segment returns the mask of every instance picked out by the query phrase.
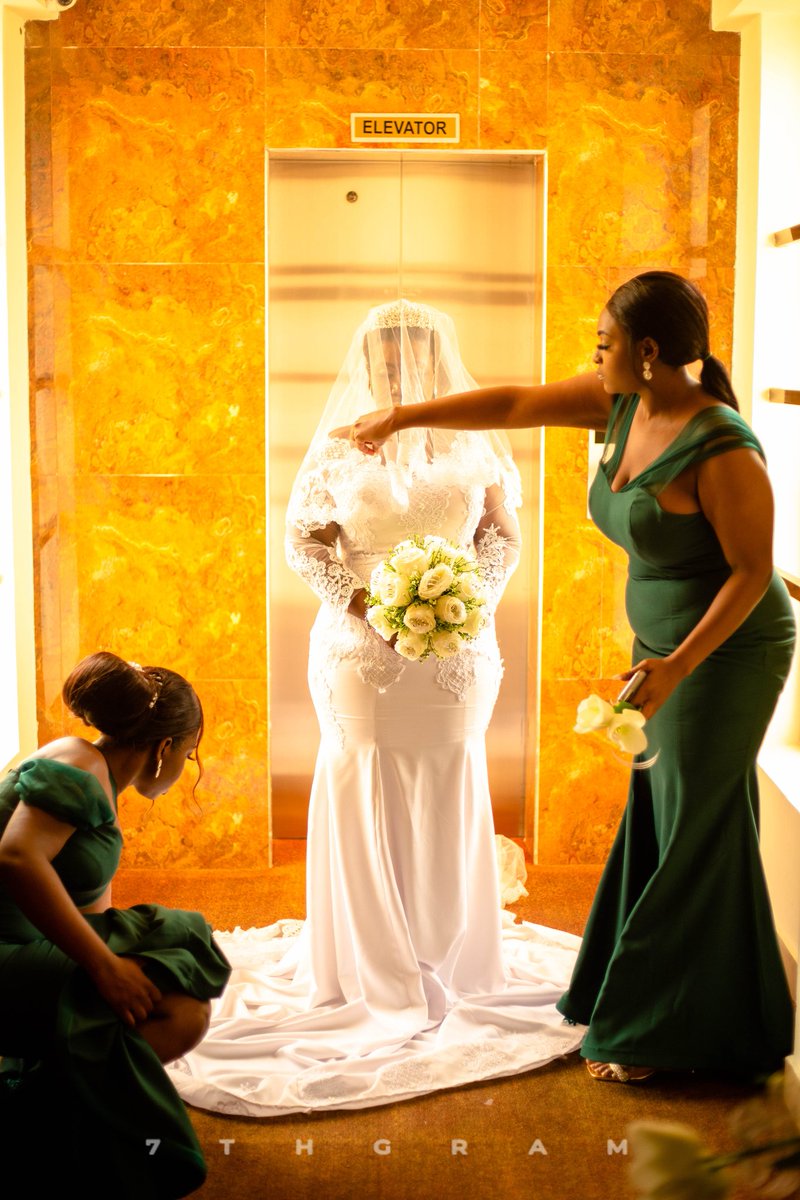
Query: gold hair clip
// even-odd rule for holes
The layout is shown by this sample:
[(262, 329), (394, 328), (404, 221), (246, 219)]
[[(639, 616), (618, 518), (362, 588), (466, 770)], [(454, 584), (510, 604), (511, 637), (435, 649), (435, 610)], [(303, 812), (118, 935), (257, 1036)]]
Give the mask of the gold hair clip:
[(148, 706), (149, 709), (152, 709), (158, 701), (163, 681), (159, 675), (154, 675), (153, 680), (155, 684), (155, 690), (151, 700)]

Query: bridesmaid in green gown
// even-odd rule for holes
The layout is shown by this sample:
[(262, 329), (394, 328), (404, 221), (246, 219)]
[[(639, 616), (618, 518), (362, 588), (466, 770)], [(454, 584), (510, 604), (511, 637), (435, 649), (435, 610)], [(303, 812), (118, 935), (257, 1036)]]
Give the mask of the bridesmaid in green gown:
[(68, 1182), (85, 1199), (110, 1195), (138, 1200), (185, 1196), (205, 1180), (205, 1161), (185, 1110), (161, 1064), (187, 1053), (206, 1033), (210, 999), (222, 994), (230, 969), (201, 914), (142, 904), (126, 910), (111, 908), (111, 884), (124, 840), (118, 823), (117, 794), (128, 785), (152, 800), (167, 791), (196, 753), (203, 729), (203, 712), (195, 691), (183, 677), (165, 668), (138, 667), (106, 652), (80, 661), (67, 680), (62, 693), (68, 709), (101, 732), (96, 741), (66, 736), (39, 749), (0, 783), (0, 1055), (0, 1123), (32, 1196)]
[[(605, 457), (590, 492), (593, 519), (629, 556), (627, 611), (634, 635), (632, 668), (646, 673), (634, 699), (648, 721), (648, 756), (659, 750), (654, 766), (632, 771), (628, 803), (593, 906), (570, 987), (557, 1005), (567, 1020), (588, 1026), (581, 1051), (594, 1078), (622, 1082), (644, 1079), (660, 1067), (726, 1070), (753, 1077), (775, 1070), (792, 1048), (792, 1005), (777, 943), (758, 846), (758, 794), (754, 761), (790, 666), (796, 636), (790, 599), (772, 564), (773, 500), (759, 441), (742, 418), (724, 365), (710, 353), (707, 306), (696, 285), (668, 272), (647, 272), (618, 287), (599, 318), (595, 372), (552, 384), (529, 387), (496, 387), (364, 416), (349, 430), (335, 430), (370, 455), (396, 430), (413, 426), (460, 428), (558, 426), (606, 429)], [(699, 381), (686, 368), (700, 361)]]

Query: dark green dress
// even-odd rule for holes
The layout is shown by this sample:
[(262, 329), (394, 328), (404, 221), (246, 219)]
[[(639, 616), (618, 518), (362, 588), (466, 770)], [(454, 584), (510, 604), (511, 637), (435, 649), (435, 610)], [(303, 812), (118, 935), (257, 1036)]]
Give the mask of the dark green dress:
[[(32, 1132), (44, 1158), (54, 1153), (51, 1134), (57, 1127), (68, 1161), (57, 1164), (62, 1181), (72, 1177), (83, 1198), (102, 1195), (142, 1200), (183, 1196), (199, 1187), (206, 1176), (204, 1158), (184, 1107), (155, 1053), (135, 1030), (121, 1021), (97, 992), (87, 974), (39, 933), (0, 886), (0, 1054), (26, 1060), (27, 1073), (10, 1077), (6, 1060), (2, 1117), (6, 1135), (15, 1119), (19, 1128), (13, 1149), (23, 1156), (18, 1139)], [(76, 828), (52, 864), (77, 907), (87, 906), (103, 894), (117, 867), (123, 839), (103, 788), (92, 774), (49, 758), (30, 758), (0, 783), (0, 835), (20, 800)], [(85, 918), (115, 953), (141, 955), (145, 972), (162, 993), (180, 991), (204, 1000), (220, 995), (229, 977), (229, 966), (211, 937), (210, 929), (201, 914), (167, 909), (158, 905), (139, 905), (126, 910), (111, 909)], [(18, 1162), (25, 1172), (41, 1164)]]
[[(796, 633), (788, 595), (775, 574), (764, 596), (735, 633), (684, 679), (646, 727), (650, 744), (643, 758), (659, 752), (652, 768), (632, 771), (628, 805), (597, 892), (570, 987), (557, 1006), (567, 1018), (589, 1026), (581, 1053), (592, 1060), (669, 1068), (701, 1068), (757, 1075), (778, 1068), (792, 1046), (792, 1007), (779, 952), (758, 847), (758, 799), (755, 758), (789, 668)], [(764, 453), (748, 424), (728, 406), (713, 406), (696, 415), (657, 460), (615, 494), (610, 489), (639, 399), (636, 395), (616, 397), (607, 434), (606, 457), (591, 488), (590, 508), (599, 529), (628, 552), (627, 613), (635, 635), (632, 659), (669, 655), (697, 623), (730, 573), (715, 533), (703, 514), (673, 514), (660, 509), (657, 493), (692, 464), (743, 446)]]

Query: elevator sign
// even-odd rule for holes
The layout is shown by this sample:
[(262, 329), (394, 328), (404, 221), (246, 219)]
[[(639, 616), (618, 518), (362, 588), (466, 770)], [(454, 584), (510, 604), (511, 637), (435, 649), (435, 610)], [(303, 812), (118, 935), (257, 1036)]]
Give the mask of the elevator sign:
[(443, 113), (428, 114), (422, 113), (351, 113), (351, 141), (356, 142), (417, 142), (458, 143), (460, 139), (460, 115)]

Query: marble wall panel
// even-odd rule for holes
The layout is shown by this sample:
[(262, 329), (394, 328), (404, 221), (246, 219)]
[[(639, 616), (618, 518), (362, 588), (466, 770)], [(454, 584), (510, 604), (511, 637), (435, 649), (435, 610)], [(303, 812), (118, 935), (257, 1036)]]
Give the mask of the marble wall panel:
[[(52, 152), (50, 53), (49, 40), (42, 44), (28, 45), (25, 52), (26, 128), (26, 171), (28, 226), (28, 246), (29, 262), (34, 263), (37, 252), (51, 250), (53, 242), (53, 171)], [(42, 22), (29, 22), (26, 28), (42, 26)]]
[(55, 300), (54, 296), (55, 270), (50, 265), (30, 265), (28, 276), (28, 315), (31, 468), (32, 479), (55, 474), (58, 468), (58, 427), (55, 396)]
[(249, 0), (245, 3), (233, 3), (229, 0), (158, 0), (154, 3), (142, 4), (121, 3), (117, 0), (79, 0), (75, 7), (63, 14), (54, 26), (53, 43), (60, 46), (131, 47), (264, 47), (264, 0)]
[(580, 514), (586, 508), (586, 493), (590, 431), (554, 427), (546, 431), (547, 441), (547, 453), (545, 459), (545, 478), (555, 481), (556, 486), (565, 478), (572, 483), (579, 481), (579, 487), (571, 487), (569, 494), (574, 514)]
[(561, 263), (554, 263), (548, 267), (546, 327), (546, 376), (551, 382), (580, 372), (595, 370), (591, 361), (597, 341), (597, 326), (598, 318), (610, 294), (608, 265), (600, 263), (589, 263), (584, 266), (572, 266)]
[(547, 55), (545, 50), (536, 51), (526, 44), (513, 44), (501, 51), (481, 51), (480, 144), (495, 149), (541, 149), (547, 147), (548, 127)]
[(193, 679), (204, 708), (205, 732), (199, 749), (204, 773), (193, 796), (192, 789), (197, 773), (190, 762), (179, 784), (153, 804), (130, 789), (121, 796), (120, 819), (125, 839), (122, 863), (128, 867), (158, 867), (167, 863), (175, 867), (266, 867), (268, 860), (268, 797), (266, 684), (248, 679), (214, 681)]
[(62, 49), (53, 57), (53, 162), (58, 175), (55, 235), (59, 253), (77, 261), (134, 262), (191, 262), (263, 261), (263, 53), (256, 50), (105, 50)]
[(709, 0), (623, 0), (550, 0), (550, 43), (553, 50), (599, 51), (609, 54), (668, 54), (677, 56), (704, 51), (739, 55), (739, 34), (717, 33), (711, 30)]
[(461, 114), (461, 149), (475, 148), (478, 143), (478, 75), (479, 57), (477, 51), (411, 51), (392, 53), (349, 50), (335, 51), (280, 49), (268, 53), (266, 87), (267, 104), (265, 142), (271, 148), (306, 146), (323, 148), (350, 146), (350, 113), (355, 112), (457, 112)]
[(78, 474), (264, 474), (265, 351), (264, 330), (264, 273), (261, 264), (74, 266), (58, 269), (63, 283), (56, 349), (57, 375), (66, 395), (62, 400), (73, 416), (73, 458)]
[(265, 578), (265, 502), (262, 476), (78, 476), (75, 483), (78, 520), (72, 534), (75, 539), (80, 600), (78, 619), (81, 654), (100, 648), (131, 647), (124, 656), (143, 662), (161, 662), (190, 677), (197, 677), (200, 663), (204, 679), (264, 679), (266, 658), (264, 589), (256, 582)]
[[(619, 547), (606, 540), (604, 544), (601, 574), (601, 608), (599, 634), (601, 651), (600, 676), (608, 681), (631, 666), (633, 633), (628, 622), (625, 604), (625, 590), (628, 570), (627, 557)], [(610, 699), (614, 699), (614, 687), (605, 689), (603, 695)]]
[[(542, 622), (543, 632), (541, 670), (543, 679), (551, 680), (599, 675), (601, 670), (600, 620), (603, 555), (603, 538), (585, 516), (585, 479), (557, 479), (549, 475), (545, 482), (545, 510), (547, 514), (547, 528), (545, 538), (545, 563), (542, 586)], [(575, 496), (576, 491), (583, 496), (583, 513)]]
[(57, 707), (55, 717), (58, 722), (61, 716), (58, 700), (65, 675), (64, 671), (61, 629), (61, 597), (62, 565), (60, 556), (58, 480), (56, 476), (33, 473), (32, 478), (32, 516), (34, 532), (34, 598), (36, 617), (37, 708), (41, 727), (43, 721), (52, 722), (54, 702)]
[(544, 864), (599, 863), (606, 858), (625, 805), (629, 772), (626, 765), (616, 757), (610, 743), (600, 734), (577, 735), (573, 730), (578, 703), (593, 691), (604, 694), (605, 682), (587, 677), (567, 682), (542, 682), (541, 717), (541, 738), (549, 746), (549, 752), (542, 760), (540, 772), (539, 823), (539, 861)]
[(480, 15), (480, 44), (483, 51), (503, 49), (515, 44), (532, 52), (546, 50), (548, 45), (548, 0), (482, 0)]
[[(551, 142), (549, 247), (554, 262), (571, 265), (624, 266), (641, 270), (659, 260), (673, 261), (711, 253), (719, 263), (733, 263), (735, 251), (735, 143), (731, 136), (737, 99), (736, 61), (723, 56), (684, 56), (671, 59), (656, 56), (555, 53), (550, 58), (550, 124), (559, 129), (559, 138)], [(724, 135), (718, 145), (717, 130)]]
[(466, 0), (461, 4), (442, 5), (430, 0), (360, 0), (353, 4), (344, 5), (338, 0), (266, 0), (266, 43), (268, 47), (326, 48), (372, 50), (425, 49), (478, 49), (480, 0)]

